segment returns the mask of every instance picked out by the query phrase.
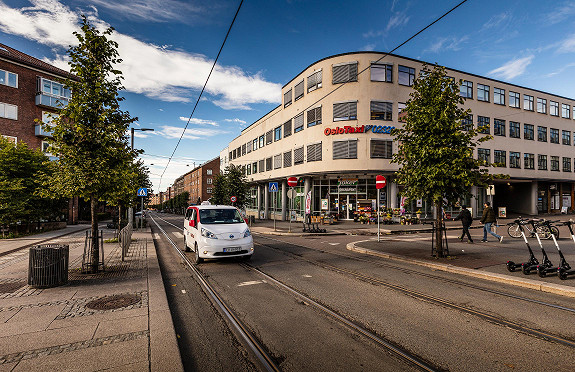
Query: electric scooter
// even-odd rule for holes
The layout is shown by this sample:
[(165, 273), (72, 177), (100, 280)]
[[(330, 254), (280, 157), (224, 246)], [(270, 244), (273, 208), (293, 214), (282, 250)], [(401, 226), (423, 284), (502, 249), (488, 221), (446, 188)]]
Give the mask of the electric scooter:
[[(566, 261), (561, 251), (560, 250), (561, 261), (559, 266), (557, 270), (559, 278), (562, 280), (566, 280), (569, 275), (571, 275), (575, 274), (575, 269), (572, 269), (568, 263)], [(571, 220), (570, 221), (564, 222), (563, 225), (567, 225), (569, 228), (571, 236), (574, 242), (575, 242), (575, 235), (573, 231), (573, 226), (575, 222)]]
[(521, 236), (522, 236), (527, 247), (529, 251), (530, 256), (528, 261), (524, 263), (517, 263), (517, 264), (512, 261), (507, 261), (506, 265), (509, 272), (513, 272), (517, 269), (521, 268), (524, 266), (535, 266), (539, 265), (539, 262), (535, 256), (530, 246), (526, 237), (523, 225), (526, 221), (520, 218), (515, 220), (515, 223), (517, 223), (521, 232)]
[(540, 246), (541, 250), (543, 254), (543, 263), (535, 265), (527, 264), (522, 265), (522, 270), (523, 274), (528, 275), (533, 270), (539, 270), (539, 267), (546, 268), (554, 266), (551, 261), (550, 261), (542, 244), (539, 235), (537, 231), (538, 224), (539, 224), (543, 221), (533, 219), (528, 222), (532, 225), (535, 236)]
[[(540, 277), (545, 277), (549, 273), (558, 273), (558, 269), (554, 266), (553, 266), (544, 253), (544, 261), (542, 265), (537, 265), (537, 272)], [(558, 251), (561, 258), (561, 263), (565, 262), (566, 264), (564, 257), (558, 244), (555, 236), (556, 235), (552, 233), (551, 224), (552, 223), (560, 222), (558, 221), (560, 220), (554, 221), (542, 220), (544, 221), (539, 224), (546, 227), (550, 234)], [(547, 265), (545, 261), (545, 260), (547, 260)]]

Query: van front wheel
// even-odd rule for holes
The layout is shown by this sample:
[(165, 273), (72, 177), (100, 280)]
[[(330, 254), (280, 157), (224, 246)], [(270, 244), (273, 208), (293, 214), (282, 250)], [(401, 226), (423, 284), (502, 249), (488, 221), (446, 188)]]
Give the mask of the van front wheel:
[(195, 253), (194, 262), (195, 264), (199, 264), (203, 262), (203, 260), (200, 256), (199, 258), (199, 250), (196, 242), (194, 249)]

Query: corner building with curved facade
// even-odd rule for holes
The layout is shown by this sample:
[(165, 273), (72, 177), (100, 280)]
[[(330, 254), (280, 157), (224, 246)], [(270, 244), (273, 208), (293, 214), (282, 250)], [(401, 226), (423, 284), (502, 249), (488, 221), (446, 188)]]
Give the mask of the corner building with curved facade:
[[(374, 52), (358, 52), (332, 56), (313, 63), (282, 88), (283, 103), (242, 131), (220, 155), (222, 169), (231, 164), (242, 166), (251, 186), (251, 197), (247, 212), (265, 218), (287, 219), (288, 195), (287, 177), (293, 176), (299, 179), (290, 208), (301, 217), (305, 209), (305, 194), (312, 192), (311, 211), (336, 213), (340, 219), (352, 219), (355, 213), (375, 207), (377, 198), (375, 176), (379, 174), (386, 176), (387, 184), (380, 194), (382, 206), (431, 213), (431, 206), (426, 201), (404, 200), (400, 195), (401, 186), (393, 178), (399, 166), (391, 163), (392, 154), (397, 152), (398, 146), (389, 133), (391, 129), (402, 125), (398, 119), (412, 91), (413, 82), (423, 67), (422, 61)], [(489, 191), (479, 187), (472, 187), (473, 198), (464, 201), (476, 216), (481, 214), (483, 202), (492, 198), (495, 209), (505, 207), (507, 213), (529, 214), (571, 212), (574, 207), (574, 166), (575, 124), (573, 112), (575, 100), (448, 68), (447, 75), (463, 82), (460, 93), (465, 99), (464, 106), (473, 112), (463, 124), (469, 126), (488, 125), (493, 139), (480, 145), (473, 155), (499, 165), (490, 169), (490, 173), (509, 175), (509, 179), (495, 181), (494, 195), (488, 196)], [(270, 191), (270, 183), (278, 182), (277, 192)]]

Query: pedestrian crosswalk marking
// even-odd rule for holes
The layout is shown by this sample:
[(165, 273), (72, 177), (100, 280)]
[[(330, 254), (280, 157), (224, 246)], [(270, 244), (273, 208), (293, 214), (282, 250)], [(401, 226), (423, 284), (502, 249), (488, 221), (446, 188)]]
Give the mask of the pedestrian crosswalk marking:
[(177, 231), (173, 232), (173, 235), (177, 237), (175, 238), (181, 238), (179, 239), (183, 238), (183, 234)]

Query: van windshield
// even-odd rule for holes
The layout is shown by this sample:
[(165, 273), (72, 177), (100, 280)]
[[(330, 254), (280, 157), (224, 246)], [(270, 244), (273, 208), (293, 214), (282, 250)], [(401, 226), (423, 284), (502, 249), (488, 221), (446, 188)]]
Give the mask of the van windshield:
[(243, 223), (244, 221), (237, 209), (200, 209), (200, 222), (203, 224), (222, 224), (239, 223)]

